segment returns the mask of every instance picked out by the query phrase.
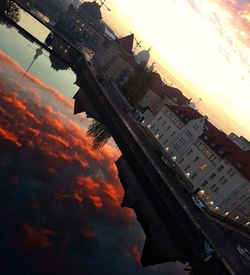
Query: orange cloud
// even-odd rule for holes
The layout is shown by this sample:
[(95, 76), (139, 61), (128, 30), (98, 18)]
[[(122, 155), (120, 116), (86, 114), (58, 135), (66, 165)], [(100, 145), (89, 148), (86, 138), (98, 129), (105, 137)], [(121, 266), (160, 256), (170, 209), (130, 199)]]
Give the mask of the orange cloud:
[(103, 206), (102, 200), (99, 196), (95, 195), (89, 195), (89, 197), (96, 208), (102, 208)]
[(75, 190), (74, 195), (73, 193), (73, 198), (80, 203), (84, 202), (83, 201), (83, 197), (82, 199), (81, 192), (79, 190)]
[(51, 236), (55, 235), (55, 232), (51, 230), (43, 228), (39, 229), (37, 229), (28, 224), (24, 223), (22, 226), (25, 232), (24, 240), (25, 244), (33, 248), (42, 248), (44, 249), (49, 247), (52, 245), (49, 239)]
[(0, 127), (0, 137), (1, 137), (14, 143), (17, 147), (21, 147), (22, 145), (18, 140), (18, 139), (15, 135), (8, 131), (4, 129), (1, 129)]

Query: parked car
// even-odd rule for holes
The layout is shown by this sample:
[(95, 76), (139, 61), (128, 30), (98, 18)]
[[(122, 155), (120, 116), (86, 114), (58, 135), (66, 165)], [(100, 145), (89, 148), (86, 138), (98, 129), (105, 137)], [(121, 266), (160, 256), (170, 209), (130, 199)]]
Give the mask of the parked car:
[(204, 211), (205, 207), (204, 205), (197, 196), (192, 196), (192, 200), (195, 206), (198, 208), (202, 211)]
[(161, 158), (164, 163), (168, 166), (169, 166), (169, 163), (165, 155), (162, 155)]

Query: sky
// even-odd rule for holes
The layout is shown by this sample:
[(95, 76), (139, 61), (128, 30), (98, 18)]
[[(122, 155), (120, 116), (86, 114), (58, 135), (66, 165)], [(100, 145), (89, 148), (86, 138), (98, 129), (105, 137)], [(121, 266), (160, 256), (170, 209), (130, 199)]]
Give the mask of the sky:
[(73, 100), (42, 81), (29, 72), (24, 79), (25, 69), (0, 49), (0, 149), (1, 153), (0, 164), (0, 198), (1, 204), (0, 219), (4, 225), (0, 227), (0, 274), (58, 274), (62, 275), (117, 274), (123, 275), (130, 274), (146, 275), (157, 274), (184, 274), (182, 264), (165, 264), (143, 269), (139, 262), (145, 236), (132, 210), (120, 206), (124, 194), (114, 161), (120, 156), (120, 151), (110, 143), (97, 151), (92, 150), (92, 140), (85, 135), (90, 122), (83, 116), (72, 116)]
[(250, 0), (156, 0), (152, 1), (146, 0), (108, 0), (107, 5), (113, 11), (109, 12), (103, 7), (103, 18), (121, 35), (129, 34), (133, 30), (138, 40), (143, 40), (143, 48), (153, 47), (151, 52), (152, 60), (163, 66), (167, 71), (167, 76), (174, 85), (182, 89), (186, 97), (192, 97), (194, 102), (201, 98), (198, 107), (201, 112), (208, 114), (211, 121), (219, 128), (228, 133), (233, 131), (250, 139), (250, 128), (248, 124), (250, 120), (249, 104), (250, 100)]

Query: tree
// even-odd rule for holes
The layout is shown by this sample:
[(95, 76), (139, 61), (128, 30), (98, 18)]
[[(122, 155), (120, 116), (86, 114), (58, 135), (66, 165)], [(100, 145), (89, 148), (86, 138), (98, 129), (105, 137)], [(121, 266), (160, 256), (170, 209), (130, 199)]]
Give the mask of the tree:
[(122, 90), (124, 95), (131, 104), (137, 104), (140, 99), (145, 95), (149, 87), (149, 86), (153, 80), (153, 72), (149, 70), (147, 69), (149, 68), (140, 65), (135, 71), (129, 78), (124, 85)]
[(70, 66), (61, 60), (52, 53), (50, 53), (49, 57), (51, 64), (51, 68), (52, 68), (57, 71), (60, 70), (65, 70), (69, 69)]
[(106, 125), (98, 121), (93, 120), (93, 121), (90, 125), (87, 132), (87, 136), (92, 137), (93, 139), (93, 149), (98, 149), (104, 146), (108, 141), (111, 137), (111, 135)]
[[(13, 1), (9, 0), (0, 0), (0, 15), (2, 14), (17, 23), (18, 22), (20, 21), (20, 10), (16, 4)], [(13, 26), (0, 17), (0, 24), (4, 24), (9, 28), (11, 28)]]

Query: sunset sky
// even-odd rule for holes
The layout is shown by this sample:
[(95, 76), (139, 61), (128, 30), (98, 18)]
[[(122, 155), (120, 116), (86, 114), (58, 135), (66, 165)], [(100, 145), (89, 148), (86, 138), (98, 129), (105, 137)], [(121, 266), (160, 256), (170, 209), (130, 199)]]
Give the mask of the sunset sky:
[(137, 39), (143, 40), (143, 48), (153, 46), (152, 55), (152, 60), (165, 67), (172, 82), (184, 91), (185, 95), (192, 98), (195, 103), (201, 97), (202, 99), (198, 106), (200, 111), (208, 114), (211, 121), (219, 128), (227, 132), (233, 131), (250, 139), (250, 127), (247, 127), (250, 120), (250, 112), (249, 107), (250, 97), (250, 0), (158, 0), (153, 1), (137, 0), (110, 0), (106, 2), (113, 12), (108, 12), (103, 8), (104, 19), (121, 35), (129, 34), (130, 29), (136, 34)]

